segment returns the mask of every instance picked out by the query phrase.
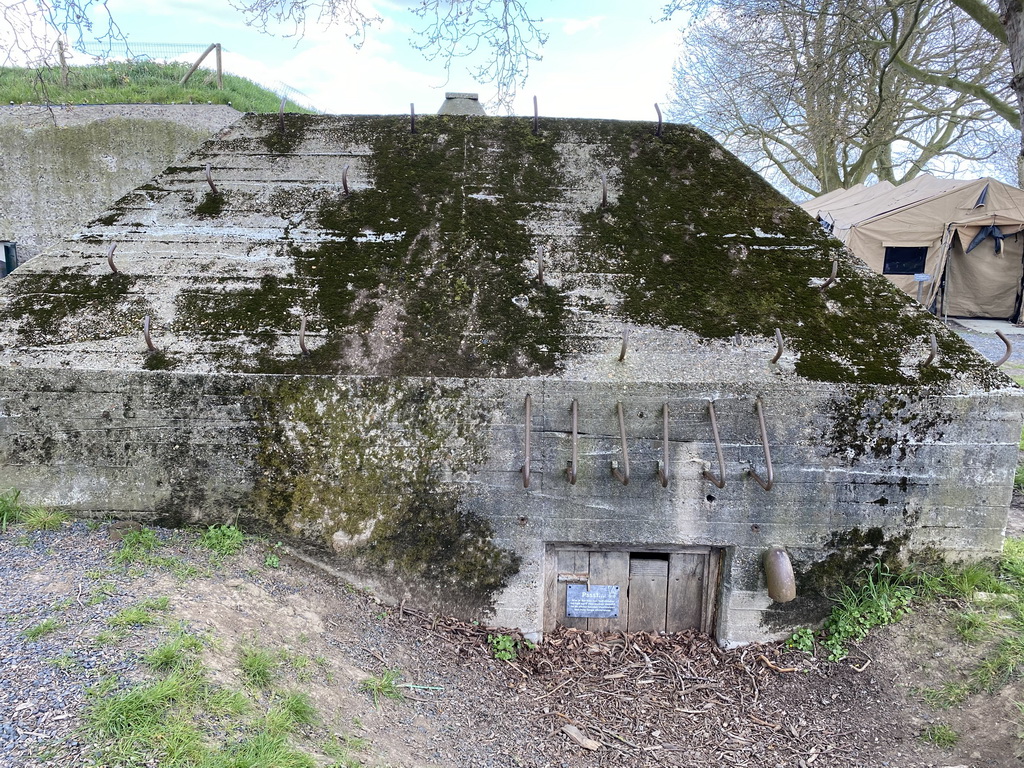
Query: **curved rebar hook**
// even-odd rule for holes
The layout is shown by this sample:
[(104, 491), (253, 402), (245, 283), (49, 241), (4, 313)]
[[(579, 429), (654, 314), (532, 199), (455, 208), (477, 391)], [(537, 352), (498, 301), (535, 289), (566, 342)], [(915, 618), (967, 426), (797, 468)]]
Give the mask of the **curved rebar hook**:
[(345, 164), (342, 170), (342, 176), (343, 192), (346, 196), (350, 194), (347, 177), (349, 168), (349, 164)]
[(607, 173), (603, 172), (601, 175), (602, 191), (602, 198), (601, 207), (602, 209), (607, 207)]
[(307, 318), (303, 315), (300, 322), (299, 337), (299, 343), (301, 354), (304, 356), (308, 356), (309, 352), (305, 342), (305, 337), (307, 322)]
[(994, 363), (994, 367), (998, 367), (1005, 363), (1010, 357), (1013, 351), (1013, 347), (1010, 341), (1002, 332), (997, 330), (996, 334), (1003, 342), (1006, 348), (1003, 356), (998, 361)]
[(775, 328), (775, 338), (777, 346), (777, 350), (776, 353), (769, 363), (773, 364), (777, 363), (784, 351), (783, 339), (780, 328)]
[(669, 446), (669, 408), (667, 402), (663, 406), (663, 456), (662, 461), (658, 463), (657, 474), (659, 480), (663, 488), (668, 486)]
[(654, 106), (657, 113), (658, 120), (658, 124), (655, 135), (660, 138), (662, 134), (662, 127), (663, 123), (662, 114), (659, 104), (655, 102)]
[(623, 334), (621, 347), (620, 354), (618, 360), (620, 362), (624, 362), (628, 346), (630, 331), (628, 327), (624, 327), (623, 330)]
[(205, 167), (205, 176), (208, 183), (214, 195), (219, 195), (219, 191), (215, 185), (212, 176), (211, 166), (208, 162)]
[(150, 315), (145, 315), (143, 322), (143, 334), (147, 347), (150, 352), (156, 352), (157, 350), (151, 339), (150, 332), (150, 324), (151, 320)]
[(838, 264), (838, 259), (834, 259), (832, 263), (832, 270), (831, 274), (820, 287), (821, 292), (823, 293), (837, 280)]
[(630, 478), (630, 467), (627, 442), (625, 432), (623, 406), (621, 402), (617, 402), (617, 413), (619, 425), (621, 450), (623, 458), (623, 471), (620, 472), (617, 462), (611, 461), (611, 474), (625, 486), (629, 484)]
[(525, 408), (526, 412), (525, 419), (525, 460), (520, 470), (522, 474), (524, 488), (529, 488), (530, 482), (531, 442), (532, 414), (532, 397), (528, 393), (525, 397)]
[(575, 485), (577, 480), (578, 454), (578, 403), (577, 399), (573, 399), (571, 406), (571, 417), (572, 447), (571, 460), (569, 466), (566, 471), (568, 481), (571, 485)]
[(937, 342), (935, 334), (930, 334), (930, 347), (931, 347), (929, 355), (922, 365), (925, 367), (931, 365), (936, 356), (938, 351)]
[(116, 247), (116, 242), (109, 245), (107, 252), (107, 261), (110, 269), (112, 273), (117, 274), (118, 270), (114, 262), (113, 257)]
[(761, 439), (767, 470), (767, 480), (764, 479), (751, 467), (746, 470), (765, 491), (770, 491), (774, 484), (774, 475), (773, 468), (767, 436), (762, 404), (761, 397), (755, 399), (755, 407), (758, 419)]
[(537, 245), (537, 255), (538, 269), (537, 278), (539, 283), (543, 284), (544, 280), (544, 252), (545, 248), (544, 245)]
[(703, 471), (702, 476), (720, 489), (724, 488), (725, 484), (725, 463), (719, 433), (716, 414), (714, 406), (714, 400), (708, 402), (709, 412), (719, 468), (719, 477), (717, 478), (708, 470)]

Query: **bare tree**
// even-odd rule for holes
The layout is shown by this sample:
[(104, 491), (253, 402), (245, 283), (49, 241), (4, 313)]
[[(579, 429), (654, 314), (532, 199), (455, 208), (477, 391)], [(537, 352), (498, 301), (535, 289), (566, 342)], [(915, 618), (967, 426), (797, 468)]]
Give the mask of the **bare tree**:
[(1009, 124), (1017, 125), (1019, 118), (1008, 101), (1006, 49), (991, 43), (991, 35), (943, 0), (752, 0), (713, 10), (689, 29), (677, 69), (673, 116), (707, 129), (782, 188), (805, 197), (874, 178), (900, 182), (939, 164), (987, 160), (1005, 147)]

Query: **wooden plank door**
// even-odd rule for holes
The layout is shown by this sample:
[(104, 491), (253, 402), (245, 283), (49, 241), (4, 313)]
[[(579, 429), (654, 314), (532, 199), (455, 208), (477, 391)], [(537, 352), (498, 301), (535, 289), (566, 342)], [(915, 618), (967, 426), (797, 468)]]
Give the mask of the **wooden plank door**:
[(703, 625), (708, 557), (708, 553), (695, 552), (671, 553), (668, 565), (668, 592), (666, 629), (670, 632), (677, 632), (689, 629), (701, 630)]
[(669, 592), (669, 560), (664, 557), (653, 557), (633, 554), (629, 560), (628, 627), (628, 632), (645, 631), (664, 631), (666, 627), (666, 611)]
[(600, 619), (592, 618), (588, 620), (588, 630), (599, 632), (612, 632), (626, 630), (628, 625), (629, 603), (627, 598), (629, 586), (629, 553), (624, 551), (590, 551), (590, 583), (601, 585), (617, 585), (619, 589), (619, 614), (617, 618)]
[(557, 555), (557, 568), (555, 588), (555, 623), (572, 628), (587, 629), (587, 618), (570, 617), (566, 615), (566, 593), (568, 584), (585, 582), (589, 579), (590, 567), (590, 552), (586, 550), (558, 550)]

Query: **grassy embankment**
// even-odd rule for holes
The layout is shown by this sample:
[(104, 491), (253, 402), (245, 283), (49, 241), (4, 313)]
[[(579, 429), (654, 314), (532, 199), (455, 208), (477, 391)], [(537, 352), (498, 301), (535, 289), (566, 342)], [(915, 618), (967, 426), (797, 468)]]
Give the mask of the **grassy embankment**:
[[(196, 71), (185, 86), (178, 85), (189, 66), (180, 63), (160, 64), (149, 62), (111, 62), (104, 64), (70, 67), (67, 87), (62, 86), (60, 67), (35, 69), (0, 67), (0, 103), (29, 104), (168, 104), (199, 103), (228, 104), (242, 112), (277, 112), (280, 106), (280, 96), (244, 78), (225, 74), (223, 78), (224, 89), (217, 89), (215, 74), (207, 70)], [(309, 110), (288, 101), (285, 111), (309, 113)]]

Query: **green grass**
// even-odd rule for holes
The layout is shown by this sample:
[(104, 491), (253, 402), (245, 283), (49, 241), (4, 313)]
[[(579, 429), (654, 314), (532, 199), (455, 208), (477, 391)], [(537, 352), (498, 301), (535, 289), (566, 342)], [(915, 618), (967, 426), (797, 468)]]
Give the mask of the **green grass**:
[[(224, 90), (217, 89), (213, 74), (204, 70), (196, 71), (184, 88), (178, 84), (190, 65), (177, 63), (161, 64), (150, 62), (110, 62), (103, 64), (70, 68), (67, 89), (61, 85), (61, 73), (59, 68), (32, 69), (0, 67), (0, 99), (1, 103), (100, 104), (144, 103), (169, 104), (197, 103), (230, 104), (242, 112), (277, 112), (280, 105), (279, 96), (247, 79), (224, 74)], [(310, 111), (289, 102), (285, 111), (307, 113)]]
[(163, 612), (169, 609), (169, 599), (165, 597), (141, 601), (137, 604), (124, 609), (107, 619), (107, 624), (115, 629), (123, 629), (138, 626), (158, 624), (159, 618), (154, 612), (159, 611)]
[(59, 530), (69, 518), (66, 514), (53, 510), (42, 507), (31, 507), (26, 509), (22, 515), (21, 521), (27, 530), (34, 531), (48, 531)]
[(212, 525), (207, 528), (200, 537), (201, 544), (219, 556), (230, 556), (238, 553), (244, 542), (244, 534), (236, 527), (232, 525)]
[(310, 701), (308, 695), (301, 693), (289, 693), (282, 697), (275, 705), (270, 708), (264, 717), (259, 730), (274, 735), (284, 735), (294, 732), (299, 725), (311, 725), (317, 722), (318, 716), (315, 708)]
[(143, 656), (143, 661), (154, 670), (163, 671), (169, 671), (183, 668), (193, 662), (195, 655), (202, 650), (203, 644), (199, 637), (186, 633), (181, 633), (157, 646)]
[(820, 642), (829, 652), (829, 660), (836, 661), (846, 658), (849, 644), (863, 640), (871, 629), (896, 622), (910, 611), (910, 604), (915, 595), (914, 590), (880, 563), (864, 573), (864, 583), (858, 590), (844, 584), (841, 594), (834, 598), (833, 610), (826, 621)]
[(152, 562), (152, 552), (162, 544), (152, 529), (144, 529), (127, 533), (122, 540), (122, 547), (113, 553), (112, 557), (114, 564), (123, 565), (138, 563), (146, 564)]
[(400, 669), (385, 670), (380, 676), (372, 676), (362, 681), (359, 687), (361, 691), (370, 692), (375, 706), (379, 706), (380, 700), (384, 698), (398, 700), (403, 698), (402, 692), (399, 688), (397, 681), (400, 677)]
[(274, 654), (267, 650), (253, 646), (245, 646), (240, 649), (239, 656), (239, 663), (244, 680), (251, 686), (255, 688), (268, 688), (273, 679), (275, 670), (278, 663)]
[(957, 744), (959, 740), (959, 736), (957, 732), (948, 726), (940, 724), (928, 725), (921, 734), (921, 739), (938, 747), (945, 749), (950, 749)]
[(60, 628), (62, 626), (59, 621), (51, 617), (25, 630), (21, 633), (24, 638), (30, 641), (36, 641)]
[(0, 493), (0, 532), (6, 532), (8, 527), (21, 521), (26, 508), (19, 502), (20, 492), (13, 488)]

